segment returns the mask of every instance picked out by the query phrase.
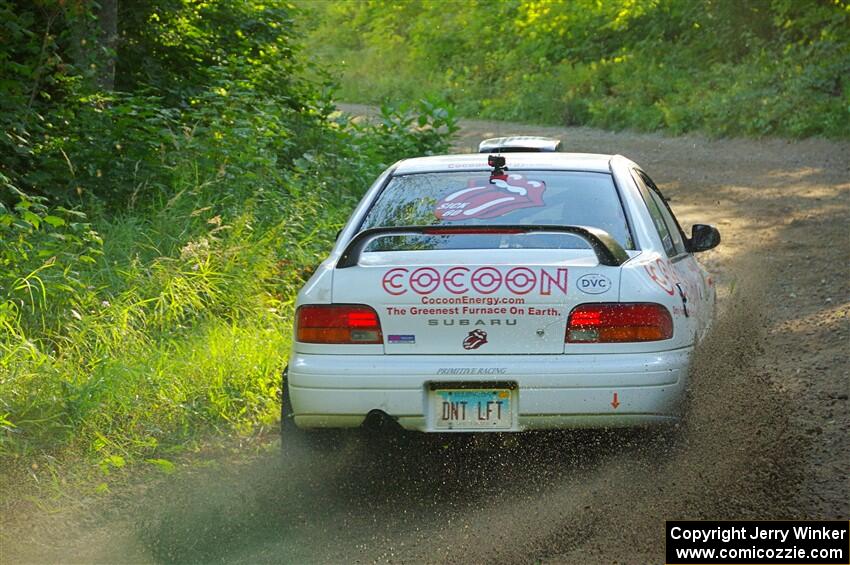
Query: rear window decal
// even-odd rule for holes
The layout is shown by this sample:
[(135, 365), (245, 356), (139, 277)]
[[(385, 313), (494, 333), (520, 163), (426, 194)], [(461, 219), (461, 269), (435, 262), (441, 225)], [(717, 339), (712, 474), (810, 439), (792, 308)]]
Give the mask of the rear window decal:
[(495, 177), (469, 179), (467, 188), (453, 191), (445, 195), (436, 203), (435, 214), (438, 219), (445, 221), (455, 221), (469, 219), (486, 219), (499, 217), (519, 209), (545, 206), (543, 195), (546, 188), (545, 182), (537, 180), (530, 180), (519, 174), (508, 174)]

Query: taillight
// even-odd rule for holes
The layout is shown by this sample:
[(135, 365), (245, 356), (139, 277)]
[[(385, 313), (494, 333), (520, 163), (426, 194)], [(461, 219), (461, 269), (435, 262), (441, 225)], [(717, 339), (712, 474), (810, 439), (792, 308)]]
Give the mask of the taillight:
[(305, 343), (340, 344), (379, 344), (383, 343), (382, 333), (378, 316), (373, 308), (363, 305), (305, 305), (298, 308), (296, 316), (296, 340)]
[(650, 303), (593, 303), (576, 306), (570, 314), (565, 339), (569, 343), (596, 343), (653, 341), (669, 339), (673, 336), (673, 323), (669, 312), (663, 305)]

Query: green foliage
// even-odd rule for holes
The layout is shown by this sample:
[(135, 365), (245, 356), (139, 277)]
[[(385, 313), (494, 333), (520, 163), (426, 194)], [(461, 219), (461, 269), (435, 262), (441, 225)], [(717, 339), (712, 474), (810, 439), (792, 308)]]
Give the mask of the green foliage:
[(290, 23), (291, 6), (282, 1), (213, 3), (182, 0), (123, 2), (116, 91), (103, 91), (90, 82), (86, 69), (46, 59), (73, 60), (73, 42), (81, 38), (75, 23), (93, 17), (91, 12), (66, 10), (64, 2), (0, 2), (4, 40), (0, 45), (0, 95), (4, 128), (0, 161), (0, 455), (15, 457), (70, 452), (88, 454), (106, 476), (140, 456), (166, 473), (174, 467), (158, 453), (215, 430), (247, 433), (273, 423), (279, 413), (278, 389), (289, 345), (294, 295), (332, 245), (335, 234), (374, 177), (387, 165), (402, 157), (445, 151), (457, 126), (453, 111), (429, 98), (410, 108), (385, 107), (379, 120), (359, 125), (334, 112), (319, 69), (306, 73)]
[[(273, 423), (278, 412), (279, 377), (289, 345), (293, 295), (332, 245), (335, 234), (370, 181), (386, 163), (415, 151), (443, 148), (446, 141), (426, 114), (422, 129), (405, 130), (421, 118), (386, 110), (392, 120), (352, 129), (329, 121), (323, 145), (282, 169), (273, 154), (244, 144), (238, 153), (195, 153), (190, 139), (178, 152), (182, 159), (173, 165), (165, 160), (160, 173), (174, 182), (163, 198), (97, 219), (97, 233), (66, 209), (50, 210), (28, 199), (1, 215), (3, 272), (0, 282), (0, 321), (7, 331), (0, 340), (0, 453), (25, 453), (68, 445), (110, 456), (153, 452), (162, 443), (182, 443), (210, 428), (245, 430)], [(213, 138), (221, 142), (232, 137), (238, 147), (243, 125), (237, 119)]]
[(304, 81), (300, 72), (304, 67), (305, 60), (295, 56), (299, 47), (293, 40), (293, 8), (286, 2), (278, 1), (264, 2), (235, 1), (223, 2), (205, 2), (194, 0), (122, 0), (120, 18), (123, 30), (122, 47), (117, 67), (118, 90), (130, 91), (152, 89), (169, 97), (171, 102), (185, 101), (203, 92), (208, 85), (238, 84), (240, 89), (273, 96), (294, 109), (299, 109), (313, 99), (313, 86)]
[[(0, 202), (0, 288), (6, 291), (0, 295), (0, 327), (11, 334), (19, 333), (18, 322), (23, 321), (43, 332), (48, 329), (58, 309), (70, 302), (75, 294), (85, 287), (81, 271), (95, 262), (100, 254), (101, 239), (81, 213), (61, 207), (49, 208), (41, 197), (28, 197), (7, 183), (5, 188), (19, 199), (11, 210)], [(0, 174), (0, 183), (5, 179)]]
[(450, 106), (446, 107), (439, 101), (433, 98), (418, 99), (414, 104), (403, 104), (396, 106), (385, 103), (380, 105), (380, 112), (376, 122), (369, 122), (364, 126), (355, 125), (356, 137), (356, 152), (362, 156), (367, 156), (369, 160), (389, 165), (393, 159), (446, 153), (450, 148), (450, 140), (459, 128), (454, 108)]
[[(45, 114), (51, 102), (63, 98), (70, 82), (67, 75), (69, 68), (60, 56), (60, 44), (67, 36), (67, 30), (60, 25), (58, 13), (47, 13), (34, 6), (8, 0), (0, 0), (0, 183), (3, 187), (14, 186), (28, 191), (39, 175), (33, 165), (37, 145), (55, 124)], [(10, 191), (4, 189), (0, 194), (0, 201), (9, 206), (17, 200)]]
[(850, 119), (850, 5), (844, 0), (748, 0), (728, 2), (633, 0), (599, 1), (507, 0), (502, 2), (415, 0), (402, 3), (385, 0), (333, 2), (300, 1), (309, 35), (307, 43), (323, 62), (341, 69), (341, 98), (354, 102), (379, 103), (386, 100), (414, 100), (426, 93), (451, 99), (463, 115), (558, 124), (682, 132), (700, 130), (714, 135), (849, 136)]

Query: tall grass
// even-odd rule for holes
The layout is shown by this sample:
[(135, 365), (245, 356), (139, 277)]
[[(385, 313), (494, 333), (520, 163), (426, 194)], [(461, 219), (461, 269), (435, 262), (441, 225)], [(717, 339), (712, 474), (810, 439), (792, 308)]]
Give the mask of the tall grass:
[(50, 297), (33, 272), (25, 278), (32, 301), (24, 306), (32, 317), (45, 317), (42, 324), (7, 324), (7, 333), (0, 342), (0, 400), (6, 430), (0, 436), (1, 453), (22, 455), (66, 445), (85, 450), (126, 456), (156, 447), (161, 441), (178, 442), (210, 426), (245, 430), (274, 421), (277, 411), (277, 386), (289, 343), (292, 296), (344, 218), (345, 207), (328, 205), (317, 195), (293, 202), (276, 221), (256, 231), (254, 224), (264, 221), (249, 210), (227, 222), (210, 211), (166, 209), (149, 218), (132, 214), (95, 225), (106, 243), (103, 254), (84, 275), (86, 285), (60, 306), (50, 307)]

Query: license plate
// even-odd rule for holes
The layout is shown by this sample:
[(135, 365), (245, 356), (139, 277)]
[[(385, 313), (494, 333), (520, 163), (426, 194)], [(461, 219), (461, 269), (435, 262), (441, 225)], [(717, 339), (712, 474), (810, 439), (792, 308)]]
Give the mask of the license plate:
[(458, 431), (492, 429), (510, 429), (513, 423), (512, 412), (512, 393), (510, 389), (436, 389), (429, 392), (430, 401), (431, 419), (433, 427), (439, 430), (453, 430)]

